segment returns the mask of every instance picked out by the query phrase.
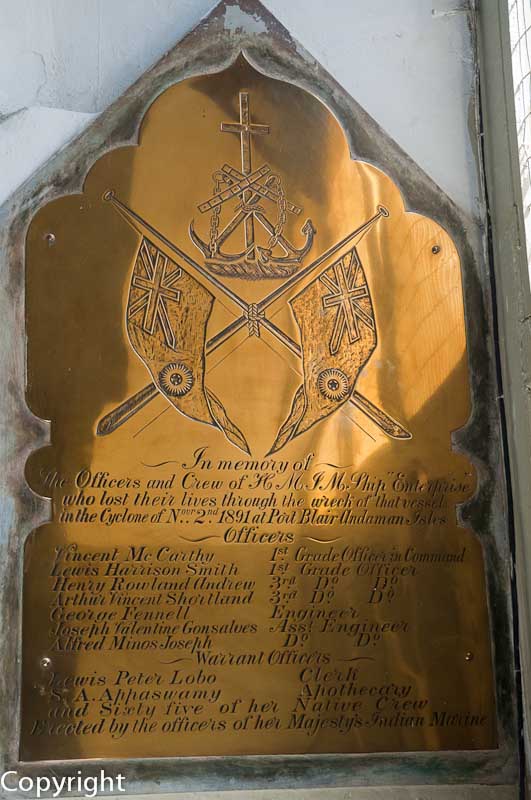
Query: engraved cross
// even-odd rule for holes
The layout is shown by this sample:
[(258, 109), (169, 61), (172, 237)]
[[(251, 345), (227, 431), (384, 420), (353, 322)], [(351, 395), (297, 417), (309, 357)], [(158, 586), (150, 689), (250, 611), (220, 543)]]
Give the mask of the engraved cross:
[[(236, 133), (240, 135), (241, 145), (241, 159), (242, 173), (246, 176), (252, 173), (251, 135), (266, 135), (270, 133), (270, 126), (257, 124), (251, 122), (249, 91), (239, 91), (240, 123), (231, 123), (221, 122), (221, 132)], [(248, 257), (252, 257), (251, 250), (254, 246), (254, 218), (251, 213), (245, 220), (245, 243)], [(247, 189), (241, 194), (244, 207), (253, 195), (252, 190)]]
[(221, 132), (228, 132), (240, 134), (241, 143), (242, 171), (245, 175), (251, 174), (252, 165), (251, 154), (251, 135), (266, 135), (270, 133), (270, 127), (266, 125), (255, 124), (251, 122), (249, 95), (248, 91), (240, 91), (239, 95), (240, 111), (240, 123), (221, 123)]

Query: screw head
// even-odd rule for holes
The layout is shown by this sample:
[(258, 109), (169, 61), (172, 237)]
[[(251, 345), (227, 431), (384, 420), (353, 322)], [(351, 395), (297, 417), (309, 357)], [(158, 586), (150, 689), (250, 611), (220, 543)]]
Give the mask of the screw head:
[(56, 241), (56, 237), (53, 233), (49, 232), (49, 233), (45, 234), (44, 238), (48, 245), (50, 247), (54, 245)]
[(465, 656), (465, 660), (468, 662), (469, 662), (473, 661), (474, 657), (474, 654), (471, 652), (467, 652)]
[(52, 666), (52, 662), (50, 658), (48, 657), (42, 657), (40, 661), (40, 665), (42, 669), (48, 669)]
[(441, 252), (441, 247), (438, 245), (434, 245), (432, 248), (432, 253), (435, 255)]

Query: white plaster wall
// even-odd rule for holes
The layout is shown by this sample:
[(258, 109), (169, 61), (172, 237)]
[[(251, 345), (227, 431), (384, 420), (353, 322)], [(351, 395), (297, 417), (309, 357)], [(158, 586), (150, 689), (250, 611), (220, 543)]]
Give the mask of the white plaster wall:
[[(264, 4), (458, 204), (467, 213), (476, 217), (479, 209), (477, 172), (468, 127), (474, 80), (474, 65), (465, 0), (265, 0)], [(85, 126), (143, 72), (217, 4), (215, 0), (18, 0), (14, 3), (0, 0), (0, 204), (41, 164)]]

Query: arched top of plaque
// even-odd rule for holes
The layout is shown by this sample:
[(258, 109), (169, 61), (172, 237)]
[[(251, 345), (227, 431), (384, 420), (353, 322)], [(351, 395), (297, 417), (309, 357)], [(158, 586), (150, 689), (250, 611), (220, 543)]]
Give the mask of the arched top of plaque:
[[(81, 307), (72, 324), (83, 325), (95, 351), (104, 347), (109, 355), (96, 371), (82, 370), (93, 390), (83, 391), (83, 404), (94, 409), (94, 433), (126, 435), (154, 415), (148, 400), (160, 395), (190, 421), (207, 423), (239, 450), (256, 455), (279, 452), (311, 429), (311, 450), (329, 429), (320, 425), (329, 421), (336, 446), (349, 451), (355, 439), (358, 460), (389, 447), (418, 453), (418, 448), (438, 446), (451, 459), (450, 433), (466, 422), (469, 412), (465, 331), (459, 257), (449, 235), (432, 220), (407, 210), (397, 186), (377, 166), (351, 158), (346, 137), (334, 116), (320, 100), (301, 87), (263, 75), (241, 53), (232, 65), (220, 72), (182, 80), (159, 95), (143, 118), (137, 146), (111, 150), (93, 165), (85, 181), (83, 198), (63, 197), (39, 211), (28, 235), (28, 299), (43, 298), (51, 279), (41, 264), (33, 271), (31, 254), (37, 246), (54, 266), (61, 251), (70, 257), (61, 261), (70, 278), (55, 304), (72, 302), (69, 292), (84, 284), (87, 297), (109, 297), (109, 318), (93, 325), (95, 306)], [(38, 416), (55, 418), (54, 397), (64, 410), (62, 383), (46, 365), (49, 387), (43, 397), (40, 380), (30, 380), (29, 403)], [(29, 365), (43, 364), (44, 333), (30, 336)], [(129, 386), (140, 378), (135, 396), (118, 399), (113, 384), (126, 373)], [(255, 372), (237, 380), (245, 351)], [(196, 425), (191, 430), (215, 443), (217, 434)], [(150, 431), (175, 421), (171, 413)], [(55, 229), (52, 247), (44, 231)], [(109, 386), (109, 397), (101, 396), (102, 386)], [(32, 386), (42, 399), (32, 398)]]

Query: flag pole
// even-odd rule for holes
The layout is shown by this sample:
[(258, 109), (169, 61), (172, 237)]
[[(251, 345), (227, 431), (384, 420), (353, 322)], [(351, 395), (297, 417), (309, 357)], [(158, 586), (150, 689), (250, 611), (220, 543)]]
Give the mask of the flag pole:
[[(294, 286), (302, 282), (304, 289), (306, 279), (310, 282), (319, 274), (318, 270), (328, 259), (336, 255), (345, 248), (351, 245), (356, 238), (363, 235), (381, 218), (388, 218), (390, 215), (388, 210), (380, 204), (377, 208), (377, 213), (355, 230), (335, 245), (330, 248), (313, 262), (301, 271), (297, 273), (276, 289), (274, 290), (261, 301), (257, 304), (260, 311), (267, 309), (271, 304), (286, 293)], [(338, 260), (345, 254), (342, 253)], [(322, 271), (328, 267), (323, 267)]]
[(206, 289), (213, 285), (223, 294), (234, 302), (242, 311), (247, 311), (248, 304), (235, 293), (173, 243), (146, 221), (117, 198), (111, 189), (102, 196), (104, 200), (112, 203), (118, 212), (140, 235), (145, 236), (146, 231), (163, 245), (167, 249), (175, 255), (183, 260), (195, 275), (196, 279), (200, 275), (200, 282)]

